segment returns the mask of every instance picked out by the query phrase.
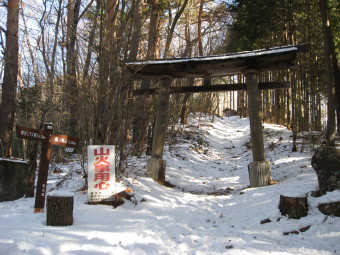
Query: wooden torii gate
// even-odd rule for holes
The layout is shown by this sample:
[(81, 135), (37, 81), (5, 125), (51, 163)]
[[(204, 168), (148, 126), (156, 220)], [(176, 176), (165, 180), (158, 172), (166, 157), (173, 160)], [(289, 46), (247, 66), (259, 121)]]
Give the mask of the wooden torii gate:
[[(161, 183), (165, 183), (165, 169), (166, 163), (163, 159), (163, 151), (169, 118), (169, 104), (170, 94), (175, 93), (191, 93), (224, 91), (243, 90), (247, 90), (248, 98), (248, 111), (249, 115), (253, 162), (249, 163), (248, 168), (251, 187), (259, 187), (268, 185), (271, 179), (271, 169), (270, 164), (265, 158), (261, 114), (260, 108), (261, 104), (259, 89), (274, 89), (289, 88), (289, 82), (276, 82), (258, 83), (258, 74), (263, 71), (286, 69), (294, 66), (298, 50), (304, 50), (304, 47), (298, 46), (284, 46), (270, 49), (236, 53), (224, 55), (190, 58), (157, 60), (126, 63), (126, 67), (135, 79), (160, 79), (159, 88), (134, 90), (133, 95), (146, 95), (157, 94), (158, 98), (157, 103), (157, 110), (154, 131), (151, 157), (148, 161), (147, 168), (147, 175)], [(210, 77), (220, 77), (237, 74), (244, 74), (246, 78), (246, 84), (229, 84), (205, 86), (171, 87), (172, 78), (204, 78), (204, 85), (210, 85)]]

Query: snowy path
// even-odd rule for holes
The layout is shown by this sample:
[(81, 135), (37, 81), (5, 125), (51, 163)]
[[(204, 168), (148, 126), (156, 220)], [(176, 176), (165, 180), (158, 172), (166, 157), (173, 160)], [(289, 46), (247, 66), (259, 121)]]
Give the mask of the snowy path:
[[(128, 176), (118, 186), (117, 192), (128, 186), (134, 188), (136, 204), (128, 202), (116, 209), (104, 205), (92, 206), (86, 204), (86, 195), (75, 191), (74, 225), (67, 227), (49, 227), (45, 225), (46, 214), (32, 214), (34, 199), (20, 199), (16, 201), (0, 203), (0, 254), (134, 254), (138, 255), (169, 254), (233, 254), (276, 254), (280, 255), (297, 254), (307, 255), (320, 254), (340, 254), (340, 218), (322, 215), (316, 208), (319, 202), (340, 200), (340, 191), (334, 191), (320, 198), (309, 197), (310, 210), (308, 216), (295, 221), (282, 216), (278, 209), (279, 195), (298, 196), (308, 194), (318, 187), (316, 176), (310, 165), (311, 153), (291, 153), (290, 132), (282, 126), (265, 124), (266, 153), (267, 159), (271, 161), (273, 178), (280, 182), (276, 185), (260, 188), (248, 188), (249, 184), (247, 166), (251, 159), (251, 151), (249, 147), (249, 120), (237, 117), (215, 118), (215, 122), (202, 121), (198, 130), (198, 120), (194, 119), (189, 128), (185, 128), (183, 133), (174, 138), (181, 143), (168, 145), (164, 157), (167, 162), (167, 181), (176, 186), (172, 188), (164, 187), (144, 176), (146, 162), (146, 158), (134, 159)], [(80, 187), (81, 179), (75, 178), (63, 184), (61, 190), (74, 191)], [(309, 229), (296, 235), (283, 235), (284, 232), (296, 230), (310, 225)], [(271, 219), (270, 223), (260, 224), (263, 219)], [(221, 193), (225, 195), (212, 195)]]

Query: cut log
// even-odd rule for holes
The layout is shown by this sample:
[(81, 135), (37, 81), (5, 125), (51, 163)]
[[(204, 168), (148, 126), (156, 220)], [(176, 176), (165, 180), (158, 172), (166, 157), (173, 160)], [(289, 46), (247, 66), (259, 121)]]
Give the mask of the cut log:
[(47, 198), (47, 226), (68, 226), (73, 224), (73, 204), (74, 200), (72, 195), (64, 194), (60, 195), (48, 195)]
[(131, 200), (131, 199), (133, 196), (132, 191), (134, 191), (130, 188), (127, 188), (126, 190), (119, 192), (118, 193), (114, 195), (114, 201), (112, 203), (114, 208), (116, 208), (121, 205), (124, 204), (124, 200), (123, 199)]
[(284, 232), (283, 235), (297, 234), (299, 234), (299, 232), (295, 230), (295, 231)]
[(312, 225), (308, 225), (308, 226), (300, 228), (301, 229), (292, 231), (284, 232), (283, 235), (298, 234), (301, 232), (306, 232), (311, 226)]
[(114, 208), (116, 208), (121, 205), (124, 204), (124, 199), (134, 202), (136, 205), (136, 201), (132, 201), (132, 198), (134, 198), (133, 191), (131, 188), (128, 188), (124, 190), (120, 192), (119, 192), (112, 196), (106, 199), (100, 201), (92, 202), (88, 202), (89, 205), (97, 205), (101, 204), (104, 205), (108, 205), (112, 206), (112, 204)]
[(290, 217), (288, 218), (299, 219), (306, 216), (307, 216), (308, 210), (308, 204), (307, 197), (289, 197), (281, 195), (280, 198), (279, 208), (282, 216), (283, 215)]

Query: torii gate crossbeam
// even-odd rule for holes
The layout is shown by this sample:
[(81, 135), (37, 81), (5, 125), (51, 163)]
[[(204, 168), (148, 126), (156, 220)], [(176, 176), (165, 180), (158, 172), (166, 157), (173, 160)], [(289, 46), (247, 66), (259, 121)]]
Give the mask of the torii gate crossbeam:
[(133, 91), (135, 95), (158, 94), (156, 121), (154, 131), (152, 151), (151, 158), (148, 162), (147, 171), (148, 176), (161, 183), (165, 183), (165, 170), (166, 162), (162, 159), (166, 133), (169, 117), (168, 113), (169, 109), (169, 101), (171, 93), (192, 93), (205, 92), (213, 90), (217, 91), (230, 90), (230, 85), (217, 85), (214, 89), (214, 85), (209, 86), (210, 90), (199, 86), (196, 88), (171, 88), (171, 82), (173, 78), (197, 78), (216, 77), (239, 74), (244, 74), (246, 77), (246, 85), (241, 84), (234, 90), (241, 90), (246, 88), (248, 95), (248, 111), (249, 113), (253, 160), (248, 166), (250, 182), (250, 187), (259, 187), (269, 185), (271, 178), (271, 174), (270, 163), (265, 160), (262, 125), (260, 108), (261, 104), (259, 89), (282, 88), (287, 88), (287, 83), (269, 83), (265, 85), (258, 83), (258, 72), (290, 68), (294, 66), (298, 51), (304, 50), (305, 46), (284, 46), (264, 50), (260, 50), (223, 55), (194, 58), (156, 60), (139, 62), (127, 63), (126, 67), (131, 73), (135, 79), (160, 79), (160, 88), (152, 90), (141, 90)]

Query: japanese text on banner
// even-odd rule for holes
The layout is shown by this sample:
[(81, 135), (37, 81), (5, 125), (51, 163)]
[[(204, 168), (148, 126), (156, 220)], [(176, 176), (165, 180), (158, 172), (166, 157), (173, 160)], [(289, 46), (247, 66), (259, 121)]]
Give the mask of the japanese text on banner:
[(88, 149), (88, 196), (89, 202), (96, 202), (109, 199), (114, 195), (115, 189), (115, 151), (114, 146), (102, 145), (104, 146), (89, 146)]

